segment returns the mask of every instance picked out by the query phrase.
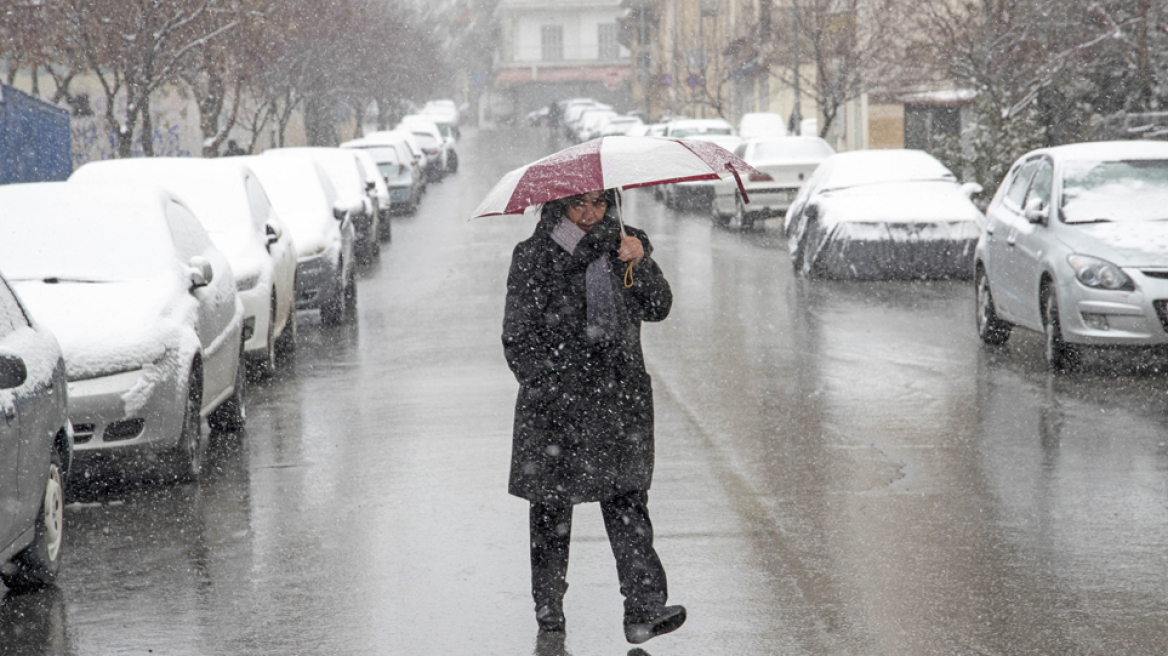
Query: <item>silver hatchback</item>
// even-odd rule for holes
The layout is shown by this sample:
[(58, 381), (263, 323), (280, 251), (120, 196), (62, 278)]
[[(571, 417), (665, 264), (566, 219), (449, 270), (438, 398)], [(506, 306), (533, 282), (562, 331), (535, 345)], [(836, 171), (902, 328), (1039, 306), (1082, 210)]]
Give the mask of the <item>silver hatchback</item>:
[(1077, 366), (1083, 346), (1156, 346), (1168, 343), (1168, 142), (1105, 142), (1070, 145), (1033, 151), (1015, 162), (989, 205), (975, 256), (978, 334), (987, 344), (1005, 343), (1014, 325), (1045, 334), (1045, 357), (1052, 370), (1061, 371)]

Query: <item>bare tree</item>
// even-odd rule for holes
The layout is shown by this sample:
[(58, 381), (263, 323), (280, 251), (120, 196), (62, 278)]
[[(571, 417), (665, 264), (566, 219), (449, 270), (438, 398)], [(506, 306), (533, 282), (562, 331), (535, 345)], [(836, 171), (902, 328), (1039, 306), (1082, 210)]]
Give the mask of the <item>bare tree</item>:
[(915, 4), (900, 0), (789, 0), (775, 0), (775, 17), (766, 23), (767, 30), (774, 30), (775, 36), (765, 54), (766, 70), (781, 82), (814, 99), (823, 119), (819, 126), (820, 137), (826, 136), (845, 105), (865, 93), (902, 84), (907, 17)]
[(977, 92), (972, 121), (963, 137), (968, 146), (950, 156), (961, 160), (988, 189), (996, 186), (1014, 160), (1027, 150), (1047, 143), (1047, 136), (1040, 116), (1038, 99), (1067, 74), (1075, 75), (1094, 49), (1114, 37), (1114, 27), (1088, 18), (1097, 17), (1098, 3), (1069, 0), (927, 0), (919, 5), (922, 37), (917, 53), (927, 53), (958, 86)]
[(236, 122), (243, 97), (243, 85), (253, 69), (252, 64), (255, 53), (251, 49), (255, 21), (262, 18), (265, 7), (261, 0), (239, 0), (228, 7), (209, 9), (191, 23), (190, 32), (192, 36), (229, 30), (232, 38), (205, 39), (197, 42), (175, 73), (186, 91), (192, 95), (199, 113), (200, 129), (203, 137), (202, 150), (203, 157), (216, 157)]
[(227, 0), (62, 0), (55, 0), (49, 5), (67, 32), (64, 40), (77, 49), (71, 53), (62, 53), (62, 57), (76, 57), (79, 61), (69, 63), (84, 68), (98, 80), (105, 96), (105, 120), (116, 141), (118, 157), (131, 157), (137, 127), (142, 123), (141, 148), (146, 155), (153, 155), (153, 136), (149, 113), (149, 96), (165, 85), (174, 82), (184, 58), (201, 45), (226, 34), (234, 25), (218, 25), (208, 31), (197, 30), (198, 22), (208, 11), (226, 6)]

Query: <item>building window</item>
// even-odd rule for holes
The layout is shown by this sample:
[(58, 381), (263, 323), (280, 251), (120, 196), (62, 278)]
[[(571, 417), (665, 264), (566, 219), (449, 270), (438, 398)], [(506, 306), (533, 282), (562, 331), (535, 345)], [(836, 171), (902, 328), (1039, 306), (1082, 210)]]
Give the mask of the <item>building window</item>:
[(598, 24), (598, 55), (600, 60), (615, 60), (620, 58), (620, 47), (617, 36), (618, 25), (615, 23)]
[(562, 61), (564, 58), (563, 35), (563, 27), (560, 25), (545, 25), (541, 27), (541, 35), (542, 61)]

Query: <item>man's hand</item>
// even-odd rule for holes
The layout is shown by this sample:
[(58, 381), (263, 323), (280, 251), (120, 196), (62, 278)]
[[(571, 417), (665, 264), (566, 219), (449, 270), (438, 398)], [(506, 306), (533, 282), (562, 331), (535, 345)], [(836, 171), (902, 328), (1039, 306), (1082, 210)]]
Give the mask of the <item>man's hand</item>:
[(639, 263), (644, 257), (644, 249), (641, 242), (638, 238), (631, 236), (626, 236), (622, 238), (618, 253), (619, 259), (624, 262), (631, 262), (635, 265)]

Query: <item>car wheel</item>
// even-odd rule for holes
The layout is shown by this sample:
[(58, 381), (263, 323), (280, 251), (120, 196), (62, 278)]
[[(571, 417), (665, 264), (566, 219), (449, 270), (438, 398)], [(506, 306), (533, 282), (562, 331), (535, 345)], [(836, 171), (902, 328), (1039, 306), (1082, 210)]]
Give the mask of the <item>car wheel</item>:
[(212, 432), (220, 433), (237, 431), (245, 427), (246, 419), (246, 392), (247, 380), (244, 370), (242, 349), (240, 355), (240, 362), (237, 368), (234, 383), (234, 390), (231, 396), (212, 412), (208, 417), (208, 422)]
[(337, 290), (333, 297), (323, 300), (320, 310), (322, 323), (329, 326), (336, 326), (343, 323), (345, 311), (347, 290), (347, 285), (343, 283), (337, 284)]
[(345, 288), (343, 300), (344, 310), (343, 322), (348, 323), (355, 323), (357, 319), (357, 286), (355, 277), (355, 273), (351, 271), (349, 275), (348, 282)]
[(201, 372), (192, 365), (192, 373), (189, 380), (182, 426), (178, 445), (164, 455), (163, 462), (169, 476), (176, 482), (183, 483), (196, 481), (201, 474), (204, 446), (201, 415), (202, 385)]
[[(388, 211), (380, 222), (379, 231), (380, 240), (384, 242), (392, 242), (392, 227)], [(377, 254), (380, 255), (380, 246)]]
[(261, 377), (267, 378), (275, 374), (277, 362), (277, 350), (275, 340), (275, 331), (277, 303), (274, 290), (270, 302), (270, 308), (265, 350), (261, 360), (256, 369), (256, 373)]
[(281, 334), (276, 340), (275, 348), (277, 357), (282, 360), (288, 360), (295, 354), (298, 329), (297, 314), (294, 307), (290, 309), (287, 322)]
[(54, 450), (50, 460), (49, 472), (41, 507), (38, 513), (33, 542), (12, 559), (10, 568), (0, 571), (0, 578), (12, 591), (23, 592), (40, 589), (55, 583), (60, 567), (63, 536), (64, 502), (64, 490), (61, 455)]
[(1054, 290), (1047, 288), (1043, 296), (1043, 311), (1045, 342), (1044, 356), (1049, 370), (1060, 373), (1072, 371), (1079, 365), (1080, 353), (1077, 346), (1065, 342), (1061, 329), (1061, 323), (1057, 299), (1057, 295)]
[(795, 250), (792, 254), (792, 263), (794, 271), (797, 275), (803, 275), (805, 272), (805, 262), (807, 246), (807, 237), (810, 226), (807, 226), (803, 233), (799, 236)]
[(715, 226), (724, 227), (728, 226), (732, 218), (733, 214), (726, 214), (719, 211), (715, 205), (712, 211), (712, 216)]
[(452, 151), (448, 157), (448, 168), (449, 172), (454, 173), (458, 171), (459, 162), (458, 157), (456, 153)]
[(1001, 320), (997, 316), (988, 281), (988, 277), (983, 269), (979, 265), (976, 276), (976, 316), (978, 333), (983, 342), (990, 345), (1000, 345), (1005, 343), (1010, 336), (1012, 329), (1011, 325)]

